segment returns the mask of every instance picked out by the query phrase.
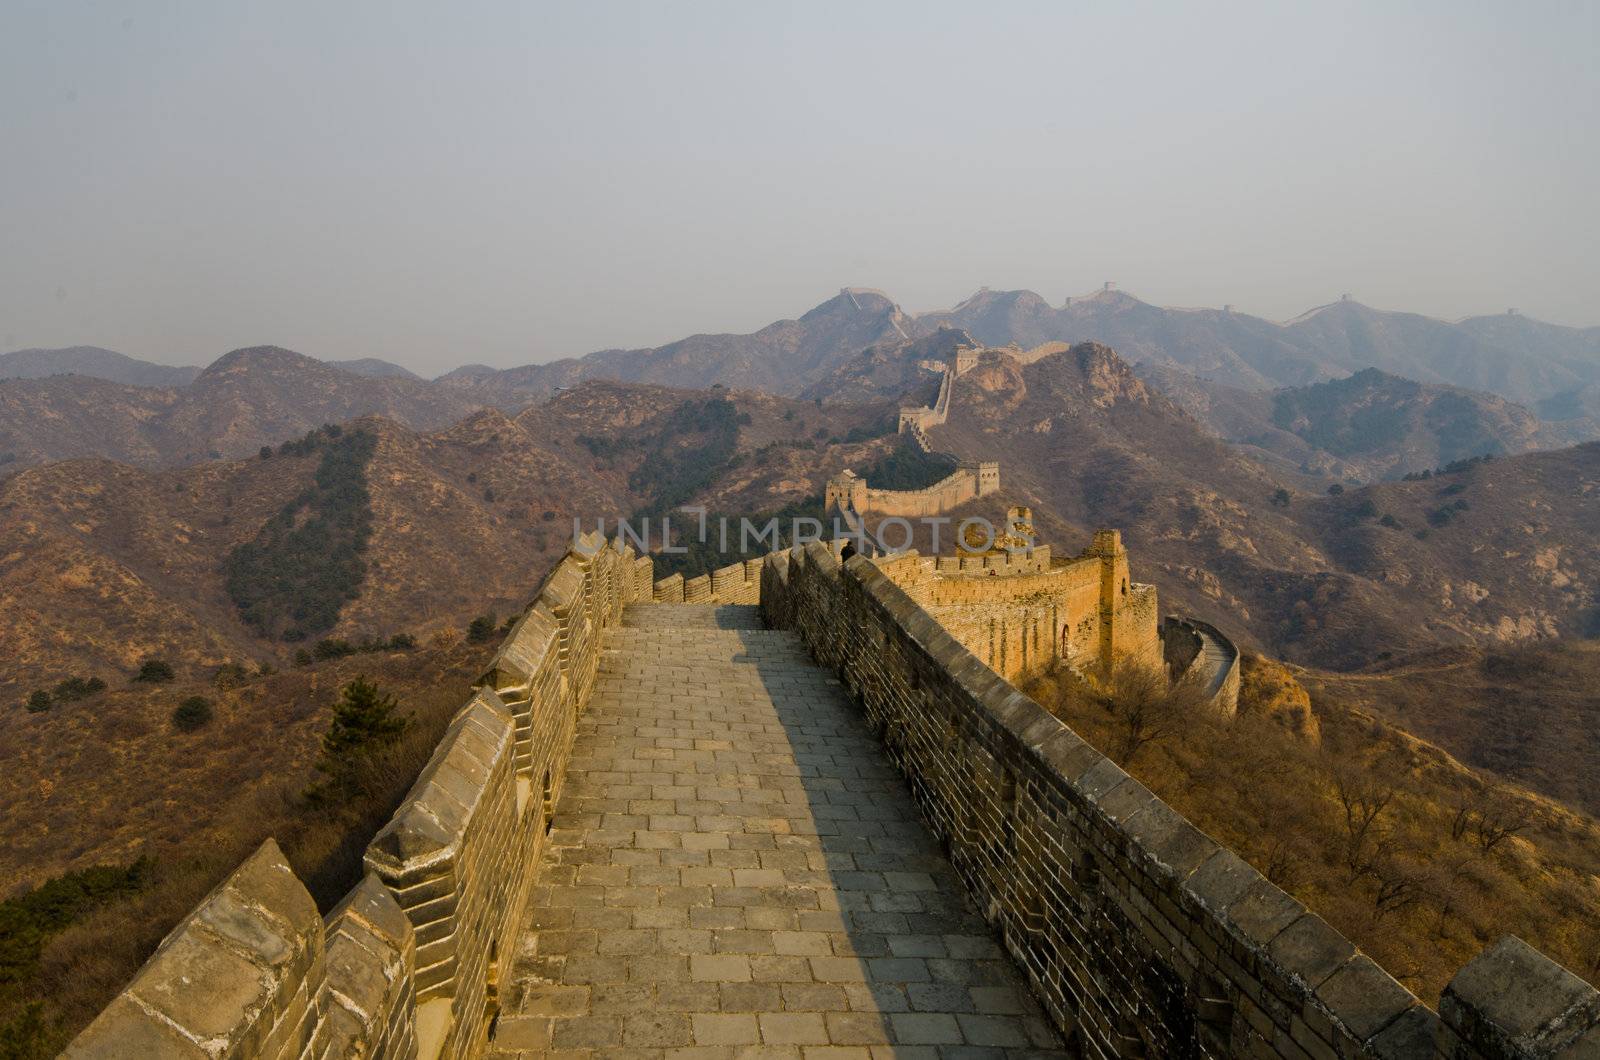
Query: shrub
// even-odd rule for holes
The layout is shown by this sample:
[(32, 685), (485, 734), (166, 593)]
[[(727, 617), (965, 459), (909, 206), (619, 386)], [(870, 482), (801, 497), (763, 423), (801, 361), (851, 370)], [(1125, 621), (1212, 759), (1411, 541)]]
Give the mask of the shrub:
[(491, 612), (474, 618), (469, 625), (467, 631), (467, 640), (471, 643), (478, 644), (490, 641), (495, 635), (497, 627), (497, 616)]
[(262, 445), (258, 452), (259, 459), (264, 461), (270, 459), (273, 454), (273, 448), (269, 445)]
[(1353, 513), (1357, 518), (1364, 519), (1369, 519), (1377, 517), (1379, 513), (1375, 503), (1371, 497), (1364, 497), (1358, 505), (1353, 509)]
[(187, 733), (196, 731), (208, 724), (213, 718), (213, 708), (211, 702), (204, 697), (196, 695), (184, 699), (173, 712), (172, 721), (175, 727), (181, 731)]
[(486, 487), (483, 492), (483, 500), (487, 503), (494, 503), (496, 499), (496, 493), (492, 487)]
[(53, 692), (54, 699), (58, 701), (73, 701), (83, 699), (103, 691), (107, 684), (97, 676), (86, 679), (78, 677), (69, 677), (58, 683)]
[(1339, 483), (1334, 483), (1328, 487), (1327, 493), (1331, 496), (1338, 496), (1344, 494), (1344, 486)]
[(395, 743), (406, 729), (408, 720), (400, 714), (396, 698), (365, 677), (359, 677), (341, 688), (339, 698), (334, 705), (332, 719), (323, 739), (317, 770), (327, 779), (307, 792), (309, 796), (319, 801), (338, 791), (348, 792), (359, 786), (375, 753)]
[(31, 976), (37, 968), (45, 941), (99, 906), (142, 889), (150, 881), (154, 863), (146, 857), (126, 866), (99, 865), (66, 873), (0, 903), (0, 989)]
[(26, 704), (27, 710), (32, 713), (41, 713), (47, 711), (52, 703), (51, 695), (47, 690), (39, 689), (31, 693)]
[(1391, 514), (1384, 514), (1379, 521), (1382, 526), (1393, 529), (1397, 529), (1401, 528), (1401, 523)]
[(174, 680), (175, 674), (173, 667), (165, 661), (158, 658), (148, 658), (142, 662), (140, 667), (133, 680), (138, 682), (155, 683), (162, 683)]
[(1271, 498), (1272, 505), (1280, 507), (1288, 507), (1291, 503), (1291, 495), (1286, 488), (1279, 487), (1274, 492)]
[(406, 633), (396, 633), (388, 641), (389, 650), (396, 651), (410, 651), (415, 649), (417, 644), (416, 638), (412, 634)]
[(219, 667), (212, 681), (219, 690), (227, 690), (237, 687), (248, 679), (249, 675), (244, 666), (236, 663), (226, 663)]
[(295, 666), (300, 667), (310, 666), (313, 661), (312, 653), (308, 650), (303, 648), (297, 650), (294, 655), (293, 660)]
[(355, 654), (357, 649), (351, 642), (343, 638), (326, 638), (317, 642), (312, 651), (313, 657), (318, 660), (324, 660), (344, 657)]

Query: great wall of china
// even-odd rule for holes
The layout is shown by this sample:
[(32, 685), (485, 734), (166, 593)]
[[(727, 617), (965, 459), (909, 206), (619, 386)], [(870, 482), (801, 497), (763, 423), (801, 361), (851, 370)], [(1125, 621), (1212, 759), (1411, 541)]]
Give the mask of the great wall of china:
[[(1049, 650), (1091, 666), (1127, 653), (1159, 666), (1153, 593), (1142, 607), (1115, 533), (1107, 532), (1061, 569), (1048, 555), (867, 558), (816, 542), (697, 579), (653, 581), (651, 560), (616, 542), (581, 539), (514, 627), (396, 814), (367, 849), (365, 879), (325, 917), (270, 839), (178, 925), (131, 983), (67, 1049), (67, 1057), (442, 1057), (578, 1055), (736, 1055), (740, 1050), (977, 1048), (1095, 1057), (1376, 1057), (1397, 1060), (1595, 1056), (1600, 1050), (1600, 992), (1513, 937), (1503, 937), (1458, 972), (1433, 1012), (1307, 908), (1191, 825), (1002, 676)], [(967, 614), (987, 585), (1007, 623), (1003, 642)], [(1061, 582), (1061, 610), (1043, 618), (1022, 586), (1046, 577)]]
[[(996, 461), (962, 463), (950, 475), (925, 488), (913, 490), (874, 489), (862, 478), (847, 468), (826, 484), (824, 499), (826, 509), (842, 513), (855, 529), (861, 518), (869, 514), (880, 517), (914, 518), (940, 515), (974, 499), (996, 493), (1000, 488), (1000, 466)], [(922, 368), (940, 372), (940, 384), (933, 406), (900, 408), (897, 429), (925, 454), (936, 454), (926, 429), (946, 423), (956, 380), (976, 365), (981, 351), (971, 347), (957, 348), (948, 364), (921, 362)]]

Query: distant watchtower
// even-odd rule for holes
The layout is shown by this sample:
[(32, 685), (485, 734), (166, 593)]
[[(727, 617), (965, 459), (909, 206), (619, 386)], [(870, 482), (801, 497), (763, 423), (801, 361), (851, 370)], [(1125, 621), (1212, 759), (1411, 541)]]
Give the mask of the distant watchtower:
[(845, 469), (828, 481), (825, 488), (825, 510), (830, 511), (853, 511), (858, 513), (866, 511), (868, 485), (865, 479), (856, 475), (851, 469)]
[(955, 351), (953, 361), (954, 374), (958, 377), (966, 373), (976, 366), (980, 355), (980, 349), (973, 346), (960, 346)]
[(1000, 466), (998, 461), (984, 461), (977, 464), (977, 492), (979, 497), (984, 496), (997, 492), (1000, 488)]

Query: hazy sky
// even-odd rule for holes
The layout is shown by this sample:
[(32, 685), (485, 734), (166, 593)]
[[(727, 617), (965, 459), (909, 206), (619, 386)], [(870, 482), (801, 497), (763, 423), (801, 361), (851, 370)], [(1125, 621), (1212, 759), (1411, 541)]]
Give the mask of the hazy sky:
[(97, 344), (158, 360), (201, 364), (234, 347), (272, 342), (326, 358), (381, 356), (428, 373), (473, 360), (507, 366), (614, 346), (654, 345), (697, 331), (745, 331), (804, 311), (847, 285), (881, 286), (910, 311), (949, 306), (980, 286), (1033, 288), (1054, 303), (1111, 279), (1153, 303), (1224, 304), (1282, 319), (1347, 291), (1368, 304), (1452, 317), (1513, 307), (1559, 323), (1600, 325), (1600, 63), (1600, 4), (1301, 4), (837, 3), (93, 3), (9, 0), (0, 6), (0, 348)]

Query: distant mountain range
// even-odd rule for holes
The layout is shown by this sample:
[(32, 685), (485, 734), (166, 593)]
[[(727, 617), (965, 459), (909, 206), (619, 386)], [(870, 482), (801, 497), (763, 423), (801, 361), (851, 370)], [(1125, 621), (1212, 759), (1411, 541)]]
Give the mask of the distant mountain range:
[(1053, 306), (1032, 291), (981, 291), (950, 310), (910, 315), (879, 290), (848, 288), (796, 319), (779, 321), (750, 334), (701, 334), (655, 348), (599, 351), (585, 357), (505, 369), (470, 364), (428, 381), (393, 363), (372, 358), (322, 362), (270, 346), (234, 351), (203, 370), (150, 364), (92, 346), (0, 354), (0, 470), (63, 457), (96, 455), (154, 466), (174, 466), (217, 455), (238, 456), (327, 422), (376, 413), (416, 429), (435, 429), (488, 406), (514, 412), (589, 379), (697, 388), (715, 385), (833, 401), (914, 399), (936, 378), (918, 364), (939, 361), (963, 341), (993, 346), (1099, 341), (1113, 349), (1219, 435), (1258, 448), (1267, 458), (1307, 472), (1366, 480), (1487, 452), (1511, 453), (1587, 440), (1600, 434), (1600, 328), (1567, 328), (1512, 314), (1447, 322), (1413, 314), (1380, 311), (1342, 299), (1283, 324), (1225, 309), (1169, 309), (1109, 289)]
[(1111, 346), (1132, 362), (1168, 363), (1221, 383), (1250, 390), (1311, 384), (1372, 367), (1421, 382), (1445, 384), (1490, 392), (1523, 403), (1533, 403), (1600, 382), (1600, 328), (1567, 328), (1511, 314), (1448, 322), (1415, 314), (1377, 310), (1348, 299), (1321, 306), (1283, 325), (1229, 309), (1172, 309), (1153, 306), (1123, 292), (1106, 290), (1053, 307), (1031, 291), (981, 292), (949, 312), (920, 315), (918, 324), (945, 323), (963, 328), (991, 346), (1014, 342), (1026, 347), (1049, 341), (1099, 341)]
[(1225, 440), (1248, 450), (1268, 464), (1355, 482), (1391, 478), (1484, 454), (1501, 455), (1562, 447), (1600, 438), (1600, 417), (1584, 414), (1547, 422), (1527, 407), (1492, 394), (1438, 384), (1423, 384), (1369, 367), (1342, 379), (1270, 391), (1250, 391), (1204, 379), (1166, 364), (1144, 364), (1138, 373)]
[[(1566, 328), (1510, 312), (1450, 322), (1417, 314), (1373, 309), (1346, 297), (1281, 324), (1225, 307), (1186, 309), (1155, 306), (1122, 291), (1104, 290), (1053, 306), (1033, 291), (980, 291), (951, 309), (914, 314), (905, 312), (885, 292), (847, 287), (797, 319), (777, 321), (751, 334), (699, 334), (654, 348), (601, 350), (586, 356), (506, 369), (471, 364), (441, 375), (436, 381), (464, 391), (484, 391), (491, 403), (510, 407), (547, 396), (553, 389), (593, 377), (701, 388), (715, 383), (788, 395), (799, 393), (866, 348), (924, 338), (944, 326), (962, 329), (982, 344), (1032, 347), (1047, 342), (1099, 341), (1117, 350), (1132, 363), (1164, 363), (1242, 390), (1314, 384), (1372, 367), (1406, 378), (1485, 391), (1525, 404), (1547, 403), (1541, 415), (1555, 419), (1563, 408), (1600, 401), (1600, 327)], [(180, 386), (200, 370), (153, 365), (90, 346), (61, 350), (25, 350), (0, 356), (0, 379), (71, 372), (135, 385)], [(416, 379), (413, 373), (389, 362), (367, 358), (329, 363), (356, 374)]]
[(79, 375), (134, 386), (157, 387), (175, 387), (187, 385), (199, 374), (200, 368), (169, 366), (136, 359), (110, 350), (91, 346), (51, 349), (32, 348), (0, 354), (0, 381), (11, 379), (34, 379), (60, 375)]
[(154, 467), (180, 466), (207, 459), (245, 456), (326, 423), (379, 414), (416, 429), (438, 429), (459, 420), (482, 405), (451, 390), (414, 378), (351, 372), (274, 346), (232, 351), (197, 373), (186, 385), (166, 387), (127, 384), (79, 375), (58, 375), (0, 382), (0, 458), (15, 466), (76, 457), (98, 457)]

